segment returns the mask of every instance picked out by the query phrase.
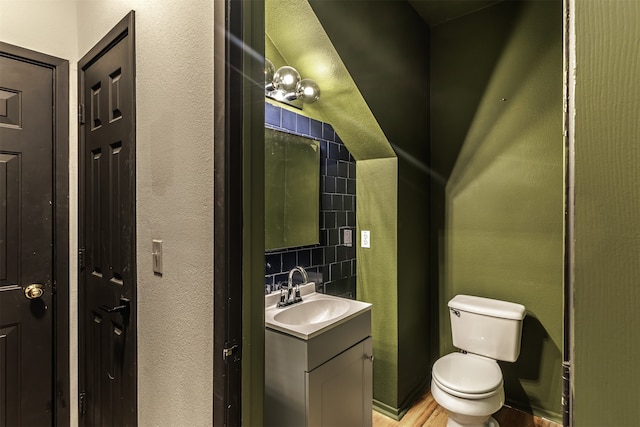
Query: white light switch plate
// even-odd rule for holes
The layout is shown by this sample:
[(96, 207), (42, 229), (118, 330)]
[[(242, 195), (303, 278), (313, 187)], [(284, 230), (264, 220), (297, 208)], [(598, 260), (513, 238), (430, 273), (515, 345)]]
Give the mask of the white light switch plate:
[(370, 248), (370, 243), (371, 245), (370, 238), (370, 231), (368, 230), (362, 230), (361, 233), (361, 247), (364, 248)]

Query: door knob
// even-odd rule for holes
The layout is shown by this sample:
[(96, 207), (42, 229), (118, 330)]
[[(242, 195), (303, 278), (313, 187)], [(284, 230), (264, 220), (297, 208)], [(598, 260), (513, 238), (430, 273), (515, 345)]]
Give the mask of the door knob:
[(26, 298), (30, 299), (31, 300), (39, 298), (44, 294), (44, 286), (41, 284), (36, 283), (28, 286), (24, 289), (25, 294)]

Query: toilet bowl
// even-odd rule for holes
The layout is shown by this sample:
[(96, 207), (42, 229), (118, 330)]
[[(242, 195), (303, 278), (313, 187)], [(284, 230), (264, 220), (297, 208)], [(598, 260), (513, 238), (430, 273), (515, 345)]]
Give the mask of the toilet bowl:
[(464, 295), (458, 295), (449, 302), (453, 345), (463, 351), (446, 355), (436, 361), (432, 369), (431, 393), (434, 399), (448, 414), (447, 427), (499, 427), (498, 422), (490, 416), (501, 408), (505, 400), (502, 372), (496, 360), (514, 362), (519, 357), (522, 322), (525, 315), (525, 307), (519, 304), (480, 297)]
[(499, 410), (504, 403), (504, 393), (502, 373), (497, 363), (493, 360), (470, 354), (452, 353), (441, 358), (433, 365), (431, 393), (434, 398), (448, 414), (448, 427), (487, 427), (500, 425), (490, 416)]

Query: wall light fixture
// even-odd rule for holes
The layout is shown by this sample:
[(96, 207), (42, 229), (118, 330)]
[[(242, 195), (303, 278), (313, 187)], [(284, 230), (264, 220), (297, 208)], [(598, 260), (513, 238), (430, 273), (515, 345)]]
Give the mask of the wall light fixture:
[(318, 100), (320, 96), (320, 88), (313, 80), (306, 78), (302, 79), (299, 73), (294, 67), (288, 66), (282, 66), (276, 70), (273, 64), (269, 59), (265, 58), (265, 65), (264, 69), (265, 79), (265, 95), (279, 101), (289, 101), (300, 100), (305, 103), (312, 103)]

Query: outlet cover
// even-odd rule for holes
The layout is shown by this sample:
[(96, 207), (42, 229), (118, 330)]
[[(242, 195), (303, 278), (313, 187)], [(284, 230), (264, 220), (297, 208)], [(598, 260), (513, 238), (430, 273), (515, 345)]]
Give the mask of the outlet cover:
[(342, 230), (341, 228), (342, 234), (342, 245), (348, 247), (352, 247), (353, 243), (352, 232), (352, 230), (347, 228), (343, 228)]
[(370, 231), (368, 230), (362, 230), (361, 233), (361, 247), (364, 248), (370, 248), (370, 243), (371, 245), (370, 238)]

